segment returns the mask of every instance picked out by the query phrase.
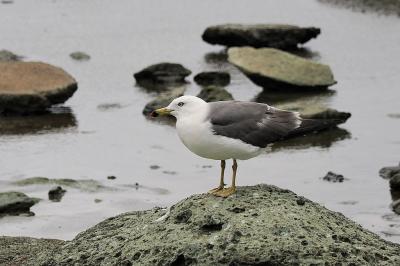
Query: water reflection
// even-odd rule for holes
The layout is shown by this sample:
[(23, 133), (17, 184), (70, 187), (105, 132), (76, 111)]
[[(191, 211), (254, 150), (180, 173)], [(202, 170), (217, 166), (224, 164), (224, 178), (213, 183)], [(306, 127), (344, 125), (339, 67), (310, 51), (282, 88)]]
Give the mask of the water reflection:
[(227, 63), (228, 61), (227, 49), (224, 49), (217, 52), (210, 52), (206, 54), (205, 54), (204, 58), (206, 63), (211, 64), (220, 64)]
[(71, 109), (67, 107), (52, 107), (48, 113), (39, 115), (21, 116), (14, 115), (10, 116), (0, 116), (0, 135), (12, 135), (35, 134), (51, 132), (58, 133), (64, 132), (66, 130), (72, 129), (77, 127), (77, 121)]
[(336, 91), (330, 90), (325, 90), (323, 91), (314, 91), (290, 92), (268, 91), (269, 92), (263, 91), (254, 98), (254, 102), (265, 103), (276, 106), (277, 105), (293, 104), (294, 105), (308, 105), (309, 103), (324, 102), (328, 102), (329, 98), (336, 94)]
[(335, 128), (327, 130), (316, 133), (314, 132), (306, 135), (293, 138), (275, 143), (271, 148), (271, 151), (274, 152), (290, 149), (298, 150), (303, 149), (307, 149), (312, 147), (325, 148), (330, 148), (334, 143), (342, 141), (351, 138), (351, 133), (345, 129), (339, 128)]

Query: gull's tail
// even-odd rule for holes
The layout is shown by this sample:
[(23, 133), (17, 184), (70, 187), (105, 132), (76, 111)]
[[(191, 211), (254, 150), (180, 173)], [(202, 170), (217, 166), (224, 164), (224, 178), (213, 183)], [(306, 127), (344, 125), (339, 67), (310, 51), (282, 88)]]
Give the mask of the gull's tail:
[(334, 119), (304, 119), (300, 120), (302, 121), (299, 127), (290, 132), (287, 136), (288, 138), (298, 136), (304, 135), (308, 133), (312, 133), (326, 130), (337, 127), (337, 125), (344, 123), (350, 116), (350, 114), (347, 114), (349, 115), (342, 118)]

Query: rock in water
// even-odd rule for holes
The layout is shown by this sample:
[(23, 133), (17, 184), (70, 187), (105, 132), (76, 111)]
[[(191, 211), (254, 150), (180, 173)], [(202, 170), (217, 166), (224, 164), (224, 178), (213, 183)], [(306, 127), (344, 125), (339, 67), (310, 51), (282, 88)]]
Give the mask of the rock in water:
[(194, 81), (201, 86), (219, 86), (223, 87), (227, 86), (230, 82), (230, 74), (226, 72), (210, 71), (212, 72), (202, 72), (198, 74), (194, 77)]
[(21, 57), (7, 50), (0, 50), (0, 62), (18, 61), (22, 58)]
[(86, 61), (90, 60), (91, 56), (83, 52), (74, 52), (70, 54), (70, 57), (75, 60), (80, 61)]
[(400, 165), (398, 166), (394, 166), (384, 167), (379, 170), (379, 174), (382, 178), (386, 179), (390, 179), (394, 176), (398, 174), (400, 175)]
[(56, 186), (49, 190), (48, 195), (49, 200), (55, 202), (60, 202), (62, 198), (67, 191), (65, 190), (60, 186)]
[(160, 63), (158, 64), (152, 65), (134, 74), (134, 77), (139, 85), (146, 88), (151, 89), (154, 87), (158, 88), (160, 84), (164, 86), (174, 85), (185, 84), (185, 78), (191, 74), (191, 71), (186, 68), (180, 64), (172, 63)]
[(280, 49), (291, 49), (296, 48), (299, 44), (303, 44), (313, 38), (316, 38), (320, 33), (320, 29), (313, 27), (301, 27), (290, 25), (268, 24), (249, 25), (237, 24), (226, 24), (209, 27), (206, 29), (202, 36), (203, 40), (211, 44), (218, 44), (230, 47), (250, 46), (259, 48), (262, 47), (268, 47)]
[(237, 194), (225, 199), (206, 194), (192, 196), (172, 206), (169, 211), (156, 208), (151, 210), (126, 213), (106, 220), (80, 234), (75, 238), (51, 253), (45, 252), (36, 255), (36, 265), (334, 265), (340, 263), (344, 265), (400, 265), (399, 245), (383, 240), (337, 212), (333, 212), (292, 192), (268, 185), (258, 185), (250, 187), (239, 187)]
[(284, 52), (276, 49), (268, 48), (255, 49), (250, 47), (244, 47), (242, 48), (230, 48), (228, 51), (228, 58), (229, 62), (235, 65), (247, 75), (253, 82), (267, 90), (284, 90), (288, 91), (309, 90), (318, 90), (325, 89), (330, 86), (336, 84), (329, 66), (325, 65)]
[(233, 100), (233, 96), (226, 90), (223, 88), (212, 86), (206, 86), (208, 87), (204, 87), (197, 96), (207, 102), (224, 101), (226, 101)]
[(148, 103), (147, 103), (142, 112), (144, 115), (148, 115), (152, 113), (155, 110), (166, 106), (174, 99), (183, 95), (186, 88), (182, 87), (178, 87), (173, 89), (169, 91), (164, 92), (160, 94), (153, 100)]
[(23, 193), (19, 192), (4, 192), (0, 193), (0, 215), (5, 214), (12, 214), (29, 213), (30, 211), (30, 207), (31, 207), (38, 202), (38, 200), (33, 198), (28, 197), (28, 196)]
[(342, 182), (346, 179), (342, 176), (344, 175), (337, 174), (330, 171), (323, 177), (323, 180), (330, 182), (334, 182), (334, 183), (338, 182)]
[(62, 103), (72, 96), (77, 89), (77, 82), (70, 75), (60, 68), (47, 64), (39, 62), (6, 62), (0, 64), (0, 113), (22, 113), (22, 114), (43, 112), (52, 105)]

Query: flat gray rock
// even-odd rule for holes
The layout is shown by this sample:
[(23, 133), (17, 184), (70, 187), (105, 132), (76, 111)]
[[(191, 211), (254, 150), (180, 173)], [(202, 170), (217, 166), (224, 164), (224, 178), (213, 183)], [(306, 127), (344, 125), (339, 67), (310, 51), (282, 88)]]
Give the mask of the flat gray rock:
[(226, 198), (219, 198), (208, 194), (194, 195), (172, 206), (169, 211), (159, 208), (146, 211), (131, 212), (110, 218), (79, 234), (76, 238), (50, 253), (46, 252), (37, 254), (35, 264), (40, 265), (335, 265), (339, 263), (343, 265), (400, 265), (399, 245), (384, 240), (340, 214), (329, 210), (288, 190), (266, 185), (258, 185), (249, 187), (239, 187), (237, 194)]
[(234, 24), (224, 24), (209, 27), (205, 30), (202, 36), (203, 40), (211, 44), (217, 44), (231, 47), (250, 46), (258, 48), (263, 47), (268, 47), (282, 49), (291, 49), (295, 48), (299, 45), (305, 43), (311, 39), (317, 37), (320, 33), (320, 29), (313, 27), (300, 27), (292, 25), (270, 24), (256, 24), (252, 25)]
[(229, 62), (235, 65), (247, 75), (254, 83), (268, 90), (284, 90), (288, 91), (311, 90), (318, 90), (325, 89), (330, 86), (336, 84), (331, 70), (329, 66), (325, 65), (287, 53), (276, 49), (268, 48), (263, 48), (257, 49), (249, 47), (235, 48), (228, 49), (228, 58)]
[(25, 114), (43, 112), (52, 105), (56, 104), (63, 103), (73, 95), (77, 89), (77, 84), (76, 80), (62, 69), (42, 62), (4, 62), (0, 64), (0, 113), (20, 113)]

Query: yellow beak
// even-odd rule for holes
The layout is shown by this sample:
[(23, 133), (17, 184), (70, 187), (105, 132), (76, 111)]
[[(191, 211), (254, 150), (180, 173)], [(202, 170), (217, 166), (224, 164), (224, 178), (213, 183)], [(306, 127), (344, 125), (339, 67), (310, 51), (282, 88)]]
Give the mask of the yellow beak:
[(157, 109), (152, 112), (151, 115), (153, 117), (157, 117), (159, 115), (168, 115), (174, 110), (169, 109), (165, 107), (163, 108)]

